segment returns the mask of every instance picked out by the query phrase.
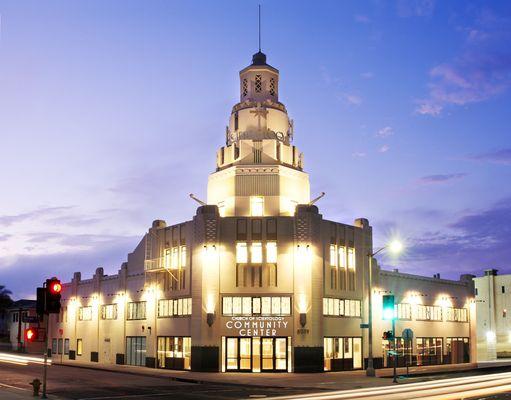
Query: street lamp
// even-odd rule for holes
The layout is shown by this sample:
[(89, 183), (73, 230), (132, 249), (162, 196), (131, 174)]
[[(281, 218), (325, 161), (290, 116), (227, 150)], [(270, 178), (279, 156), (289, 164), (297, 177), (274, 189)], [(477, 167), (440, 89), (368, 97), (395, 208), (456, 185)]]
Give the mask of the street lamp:
[(384, 250), (388, 250), (392, 253), (396, 255), (403, 251), (403, 244), (398, 240), (393, 240), (385, 246), (380, 248), (376, 251), (372, 253), (368, 253), (369, 261), (369, 268), (368, 291), (368, 365), (366, 371), (366, 376), (375, 377), (375, 372), (373, 360), (373, 352), (372, 317), (372, 260), (376, 255)]

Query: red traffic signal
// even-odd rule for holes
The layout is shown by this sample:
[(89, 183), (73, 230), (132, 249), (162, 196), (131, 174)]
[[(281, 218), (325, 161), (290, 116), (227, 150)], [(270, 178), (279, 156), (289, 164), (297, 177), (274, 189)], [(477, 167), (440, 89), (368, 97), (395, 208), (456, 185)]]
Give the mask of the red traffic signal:
[(50, 292), (50, 294), (54, 295), (56, 294), (60, 294), (62, 289), (62, 285), (59, 279), (51, 279), (48, 284), (48, 288)]
[(28, 342), (33, 342), (37, 340), (38, 336), (38, 330), (35, 328), (28, 328), (26, 329), (25, 330), (25, 340)]
[(61, 308), (61, 301), (62, 285), (60, 280), (55, 277), (46, 280), (45, 291), (44, 312), (47, 314), (55, 313), (59, 313)]

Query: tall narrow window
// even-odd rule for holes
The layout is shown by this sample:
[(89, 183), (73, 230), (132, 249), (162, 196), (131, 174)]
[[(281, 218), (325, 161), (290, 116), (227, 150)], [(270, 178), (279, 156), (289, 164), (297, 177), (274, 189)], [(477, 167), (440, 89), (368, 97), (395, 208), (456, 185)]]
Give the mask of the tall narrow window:
[(348, 248), (348, 268), (353, 269), (355, 269), (356, 265), (355, 260), (355, 249), (353, 248)]
[(346, 268), (346, 247), (342, 246), (339, 246), (338, 252), (339, 254), (339, 266), (342, 268)]
[(248, 262), (248, 258), (247, 243), (241, 242), (236, 244), (236, 262), (239, 263), (246, 263)]
[(77, 356), (81, 356), (83, 353), (83, 341), (80, 337), (78, 340), (77, 338), (76, 350), (76, 354)]
[(171, 268), (173, 269), (177, 269), (179, 265), (179, 251), (178, 247), (174, 247), (173, 249), (172, 247), (172, 259)]
[(186, 246), (181, 246), (180, 249), (180, 267), (185, 267), (186, 265), (186, 259), (187, 255), (186, 250)]
[(253, 242), (251, 246), (251, 262), (254, 263), (262, 263), (262, 243), (260, 242)]
[(264, 210), (264, 197), (262, 196), (251, 196), (250, 199), (250, 206), (251, 216), (263, 216)]
[(239, 128), (239, 119), (238, 112), (235, 112), (234, 119), (234, 129), (236, 132)]
[(164, 268), (168, 269), (171, 268), (171, 249), (167, 248), (169, 249), (165, 249), (164, 262)]
[(260, 92), (262, 91), (262, 76), (258, 74), (258, 75), (255, 76), (255, 92), (259, 93)]
[(266, 247), (266, 262), (269, 263), (276, 263), (277, 261), (277, 243), (275, 242), (267, 242)]
[(330, 266), (337, 266), (337, 255), (335, 247), (335, 245), (331, 244), (330, 247)]

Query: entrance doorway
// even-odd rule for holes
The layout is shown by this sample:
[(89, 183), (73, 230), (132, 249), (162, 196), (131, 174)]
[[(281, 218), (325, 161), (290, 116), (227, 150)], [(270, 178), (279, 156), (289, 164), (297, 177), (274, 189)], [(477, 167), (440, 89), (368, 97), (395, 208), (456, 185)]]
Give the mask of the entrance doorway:
[(225, 371), (264, 372), (286, 372), (288, 369), (288, 349), (289, 339), (286, 337), (227, 337), (225, 340)]
[(324, 371), (338, 371), (360, 369), (362, 368), (362, 337), (324, 337)]
[(146, 362), (146, 337), (138, 336), (127, 336), (126, 339), (126, 364), (130, 365), (145, 366)]

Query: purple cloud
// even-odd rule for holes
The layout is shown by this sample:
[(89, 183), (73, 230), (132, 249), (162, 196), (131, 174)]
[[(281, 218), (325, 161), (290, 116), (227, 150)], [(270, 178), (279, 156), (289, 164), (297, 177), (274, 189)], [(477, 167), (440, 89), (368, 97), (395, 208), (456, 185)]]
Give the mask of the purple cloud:
[[(505, 198), (487, 209), (466, 213), (442, 228), (442, 232), (438, 230), (428, 232), (410, 241), (410, 245), (406, 255), (403, 260), (405, 265), (413, 265), (413, 269), (431, 273), (440, 272), (451, 278), (455, 278), (461, 273), (472, 273), (480, 276), (484, 269), (495, 268), (507, 273), (511, 273), (511, 249), (509, 241), (511, 234), (511, 198)], [(443, 228), (447, 228), (447, 233), (443, 233)]]
[[(134, 249), (141, 237), (127, 236), (78, 235), (74, 237), (65, 234), (64, 240), (73, 245), (86, 243), (92, 247), (86, 251), (82, 250), (56, 254), (25, 256), (19, 257), (11, 264), (1, 270), (2, 283), (12, 290), (16, 298), (35, 296), (35, 288), (42, 284), (43, 280), (54, 275), (65, 281), (69, 281), (74, 271), (81, 271), (84, 279), (92, 275), (97, 267), (101, 266), (105, 268), (105, 273), (116, 273), (121, 264), (127, 259), (127, 254)], [(44, 235), (39, 235), (40, 240), (45, 240)], [(47, 237), (56, 237), (51, 232)]]
[(415, 112), (424, 115), (438, 116), (447, 106), (460, 106), (485, 101), (501, 94), (508, 90), (511, 85), (511, 30), (508, 24), (487, 12), (475, 20), (476, 27), (461, 29), (466, 35), (465, 43), (459, 55), (451, 61), (442, 63), (430, 69), (428, 86), (429, 94), (427, 98), (419, 100)]
[(497, 150), (490, 152), (483, 153), (472, 155), (468, 157), (471, 160), (500, 164), (507, 165), (511, 165), (511, 148), (505, 148), (503, 149)]
[(422, 177), (417, 181), (417, 183), (422, 185), (441, 184), (461, 179), (467, 176), (467, 174), (465, 173), (455, 173), (451, 174), (442, 174), (430, 175)]
[(73, 206), (58, 206), (56, 207), (50, 207), (40, 208), (27, 212), (14, 215), (8, 215), (0, 216), (0, 225), (10, 226), (10, 225), (21, 222), (26, 220), (31, 219), (43, 218), (53, 216), (62, 212), (67, 211), (73, 208)]
[(394, 131), (392, 127), (388, 126), (387, 126), (383, 128), (382, 128), (376, 133), (376, 137), (383, 138), (385, 138), (389, 136), (394, 135)]

